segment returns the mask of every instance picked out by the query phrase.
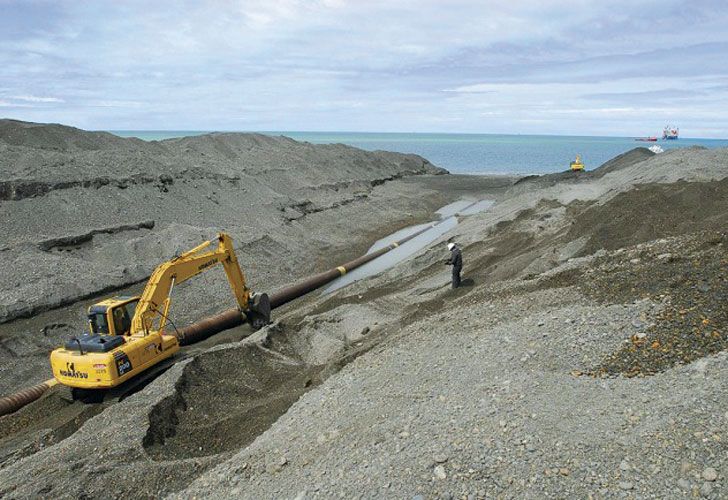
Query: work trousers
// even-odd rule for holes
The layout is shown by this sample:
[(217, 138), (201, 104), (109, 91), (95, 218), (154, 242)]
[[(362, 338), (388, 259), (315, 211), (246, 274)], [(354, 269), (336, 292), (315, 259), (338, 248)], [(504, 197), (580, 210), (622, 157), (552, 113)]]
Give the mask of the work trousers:
[(460, 274), (461, 272), (461, 268), (459, 267), (453, 267), (452, 270), (452, 288), (454, 289), (459, 287), (461, 283), (461, 278)]

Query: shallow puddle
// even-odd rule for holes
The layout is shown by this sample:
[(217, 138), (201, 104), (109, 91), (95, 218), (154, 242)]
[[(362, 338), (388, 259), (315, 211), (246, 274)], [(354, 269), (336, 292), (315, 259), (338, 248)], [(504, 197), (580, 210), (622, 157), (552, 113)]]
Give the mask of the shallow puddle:
[(441, 217), (439, 221), (404, 228), (374, 243), (367, 253), (378, 250), (430, 226), (430, 229), (392, 250), (332, 282), (323, 292), (324, 294), (332, 292), (361, 279), (378, 274), (405, 260), (440, 237), (458, 224), (457, 215), (470, 215), (484, 211), (493, 205), (494, 201), (490, 200), (460, 200), (439, 209), (436, 213)]

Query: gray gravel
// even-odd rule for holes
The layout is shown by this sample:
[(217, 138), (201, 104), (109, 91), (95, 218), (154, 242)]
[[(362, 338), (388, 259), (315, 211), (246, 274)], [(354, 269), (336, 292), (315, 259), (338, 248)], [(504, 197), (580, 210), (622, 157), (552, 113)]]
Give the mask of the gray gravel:
[[(728, 467), (724, 432), (728, 419), (728, 357), (725, 352), (704, 359), (700, 365), (681, 366), (652, 377), (633, 379), (596, 379), (579, 375), (634, 334), (633, 318), (651, 318), (662, 306), (641, 300), (634, 304), (596, 305), (572, 288), (560, 288), (503, 296), (509, 288), (473, 290), (461, 303), (451, 296), (442, 311), (401, 329), (390, 329), (386, 341), (301, 398), (284, 416), (247, 448), (196, 481), (178, 497), (203, 496), (224, 497), (234, 491), (244, 498), (413, 498), (467, 498), (618, 497), (625, 493), (646, 498), (675, 497), (678, 486), (717, 498), (726, 492)], [(286, 467), (274, 466), (285, 455)]]
[[(0, 323), (145, 279), (159, 262), (214, 236), (221, 228), (231, 233), (254, 284), (265, 283), (283, 271), (304, 276), (317, 263), (304, 260), (295, 271), (291, 264), (304, 248), (324, 252), (330, 247), (340, 247), (337, 224), (330, 215), (350, 217), (353, 224), (369, 222), (372, 215), (389, 224), (402, 224), (408, 212), (415, 218), (443, 203), (442, 196), (417, 202), (413, 188), (385, 186), (392, 180), (412, 175), (443, 173), (419, 156), (380, 152), (372, 153), (343, 145), (317, 146), (285, 138), (248, 134), (217, 134), (149, 143), (53, 125), (38, 125), (0, 120), (0, 228), (4, 235), (0, 248)], [(394, 202), (399, 210), (389, 210)]]
[[(666, 266), (675, 256), (703, 266), (699, 253), (726, 238), (688, 233), (701, 228), (724, 228), (728, 214), (721, 210), (700, 221), (689, 207), (678, 211), (656, 198), (651, 210), (670, 221), (648, 230), (630, 228), (630, 220), (656, 220), (650, 212), (632, 213), (619, 237), (624, 246), (580, 257), (579, 253), (598, 229), (584, 224), (580, 235), (570, 230), (584, 212), (591, 209), (606, 222), (624, 201), (618, 196), (641, 184), (679, 192), (690, 186), (674, 180), (698, 181), (708, 191), (728, 174), (727, 151), (692, 151), (654, 157), (581, 184), (549, 186), (530, 191), (519, 185), (488, 213), (467, 218), (447, 238), (465, 246), (465, 276), (476, 283), (456, 292), (448, 291), (443, 246), (431, 248), (380, 276), (354, 284), (331, 297), (311, 301), (295, 314), (315, 311), (322, 316), (343, 306), (373, 309), (384, 341), (304, 396), (266, 432), (232, 458), (203, 475), (177, 496), (224, 497), (232, 492), (245, 498), (619, 498), (726, 497), (728, 462), (725, 430), (728, 419), (728, 357), (725, 350), (688, 364), (669, 367), (652, 376), (597, 378), (586, 375), (603, 359), (648, 332), (671, 303), (669, 297), (592, 293), (591, 287), (609, 285), (609, 274), (619, 275), (628, 293), (630, 268), (635, 291), (644, 271), (644, 258)], [(317, 334), (335, 337), (343, 332), (319, 321)], [(723, 242), (712, 255), (725, 266), (728, 256)], [(668, 236), (688, 220), (694, 221), (685, 236)], [(281, 454), (287, 457), (286, 467), (271, 466)], [(575, 198), (594, 203), (565, 205)], [(708, 155), (716, 161), (707, 169)], [(714, 327), (725, 333), (725, 323)]]
[[(487, 213), (467, 217), (436, 244), (386, 272), (325, 296), (311, 295), (276, 312), (277, 323), (244, 340), (235, 338), (175, 367), (138, 394), (93, 416), (67, 437), (36, 452), (24, 447), (0, 466), (0, 495), (11, 498), (120, 496), (194, 498), (635, 498), (726, 497), (728, 476), (728, 356), (725, 350), (700, 356), (689, 363), (664, 365), (651, 376), (589, 376), (602, 360), (653, 333), (682, 293), (663, 294), (662, 287), (695, 288), (696, 293), (726, 294), (723, 284), (682, 283), (656, 273), (658, 292), (640, 293), (652, 265), (676, 266), (691, 262), (708, 269), (728, 262), (724, 231), (728, 214), (720, 211), (702, 219), (689, 202), (676, 211), (672, 197), (688, 192), (688, 201), (722, 189), (721, 179), (728, 177), (728, 150), (689, 150), (666, 153), (623, 165), (612, 163), (607, 173), (571, 182), (527, 182), (516, 185)], [(464, 249), (464, 288), (450, 291), (448, 269), (443, 265), (445, 240), (457, 240)], [(335, 208), (347, 227), (361, 227), (384, 212), (357, 215), (362, 207), (351, 203)], [(346, 245), (335, 221), (328, 224), (336, 245), (321, 244), (315, 232), (296, 244), (331, 252)], [(392, 193), (427, 193), (410, 178), (399, 181)], [(634, 201), (647, 192), (656, 195), (648, 211)], [(446, 183), (440, 187), (451, 196), (457, 189)], [(50, 402), (28, 407), (26, 417)], [(604, 233), (614, 236), (595, 250)], [(722, 205), (714, 204), (699, 203), (701, 211)], [(6, 429), (23, 418), (2, 421)], [(714, 325), (723, 335), (725, 324)]]
[[(89, 303), (114, 293), (137, 293), (155, 266), (224, 230), (232, 235), (240, 261), (252, 290), (270, 292), (292, 281), (331, 266), (330, 256), (344, 261), (362, 254), (373, 239), (406, 225), (430, 220), (434, 210), (466, 193), (501, 191), (512, 180), (440, 175), (443, 171), (418, 156), (383, 152), (373, 153), (342, 145), (314, 145), (285, 138), (248, 134), (219, 134), (154, 142), (127, 139), (60, 126), (0, 120), (0, 253), (0, 396), (51, 377), (46, 354), (86, 327), (84, 312)], [(171, 317), (178, 327), (235, 305), (222, 270), (215, 270), (177, 288)]]

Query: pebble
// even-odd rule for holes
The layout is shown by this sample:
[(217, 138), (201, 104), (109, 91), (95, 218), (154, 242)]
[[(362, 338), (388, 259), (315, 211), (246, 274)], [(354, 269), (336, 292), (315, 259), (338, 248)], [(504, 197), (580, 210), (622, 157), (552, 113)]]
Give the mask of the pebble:
[(436, 455), (434, 458), (435, 462), (439, 464), (447, 462), (449, 458), (447, 455)]
[(690, 488), (690, 482), (687, 480), (683, 478), (680, 478), (677, 483), (679, 488), (683, 489), (684, 490), (689, 490)]
[(701, 495), (706, 497), (710, 495), (713, 491), (713, 487), (711, 483), (709, 482), (704, 482), (700, 490)]
[(707, 481), (716, 481), (718, 477), (718, 475), (716, 469), (711, 467), (707, 467), (709, 468), (704, 469), (702, 473), (702, 477)]
[(645, 327), (645, 323), (643, 321), (636, 319), (631, 322), (634, 328), (639, 329), (641, 329)]
[(618, 485), (620, 489), (625, 490), (632, 490), (634, 487), (633, 483), (628, 481), (620, 481)]
[(434, 468), (434, 474), (437, 479), (442, 480), (446, 479), (447, 476), (444, 467), (441, 465), (439, 465)]
[(664, 261), (668, 260), (672, 258), (672, 254), (670, 253), (664, 253), (657, 256), (658, 261), (659, 260)]
[(631, 467), (630, 466), (628, 461), (624, 460), (620, 463), (619, 469), (620, 468), (621, 471), (625, 472), (629, 471)]

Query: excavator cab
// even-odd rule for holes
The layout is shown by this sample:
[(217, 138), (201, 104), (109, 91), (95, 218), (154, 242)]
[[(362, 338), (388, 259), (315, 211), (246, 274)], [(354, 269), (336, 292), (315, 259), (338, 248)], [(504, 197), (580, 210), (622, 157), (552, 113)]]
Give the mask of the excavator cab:
[(88, 310), (88, 321), (91, 334), (106, 335), (129, 335), (131, 327), (132, 319), (134, 316), (139, 299), (138, 297), (117, 296), (92, 305)]

